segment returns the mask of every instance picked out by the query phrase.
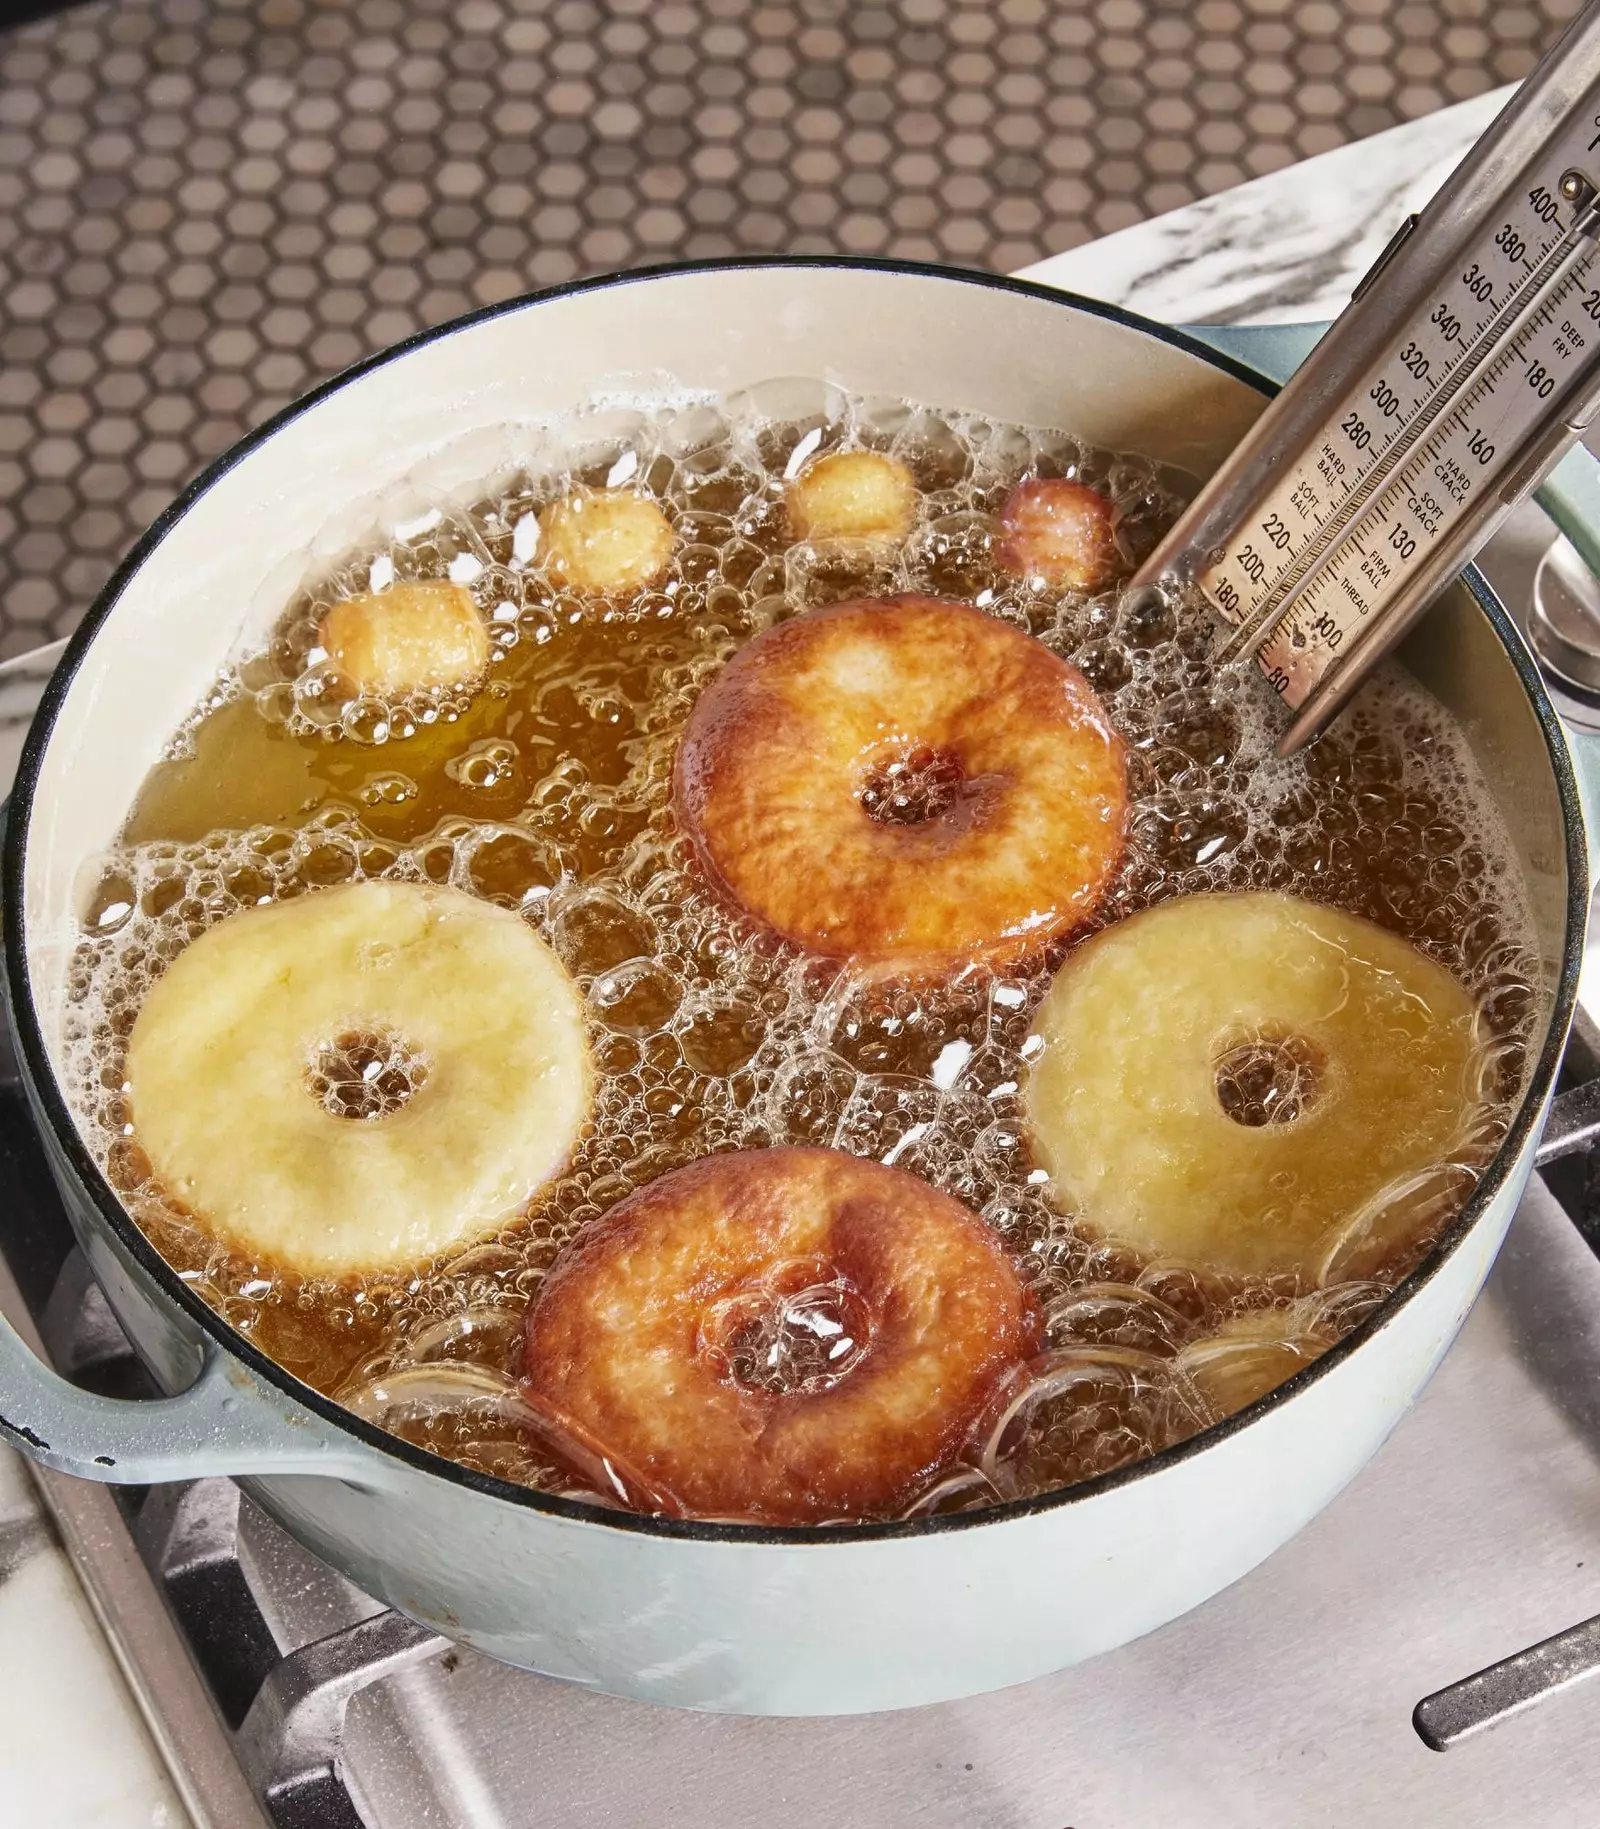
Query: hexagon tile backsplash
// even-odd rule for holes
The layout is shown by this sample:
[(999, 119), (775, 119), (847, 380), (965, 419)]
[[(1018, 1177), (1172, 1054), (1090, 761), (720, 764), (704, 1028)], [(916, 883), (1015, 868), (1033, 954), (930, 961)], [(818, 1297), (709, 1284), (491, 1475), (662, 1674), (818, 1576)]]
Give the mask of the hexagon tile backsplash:
[(1576, 0), (1507, 7), (1490, 0), (1096, 0), (548, 0), (100, 0), (0, 35), (0, 657), (68, 631), (141, 529), (206, 460), (310, 383), (423, 325), (580, 274), (682, 256), (841, 250), (1011, 268), (1523, 75), (1576, 9)]

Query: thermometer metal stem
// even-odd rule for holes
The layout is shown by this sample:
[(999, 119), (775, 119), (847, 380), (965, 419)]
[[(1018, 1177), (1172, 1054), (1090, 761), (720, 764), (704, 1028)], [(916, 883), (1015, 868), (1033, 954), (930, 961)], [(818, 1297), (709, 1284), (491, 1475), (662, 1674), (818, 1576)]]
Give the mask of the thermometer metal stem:
[(1287, 754), (1322, 729), (1438, 591), (1570, 446), (1600, 400), (1600, 195), (1591, 172), (1600, 169), (1600, 4), (1577, 20), (1419, 217), (1390, 243), (1348, 307), (1133, 581), (1197, 594), (1233, 629), (1223, 659), (1253, 654), (1293, 715), (1278, 748)]

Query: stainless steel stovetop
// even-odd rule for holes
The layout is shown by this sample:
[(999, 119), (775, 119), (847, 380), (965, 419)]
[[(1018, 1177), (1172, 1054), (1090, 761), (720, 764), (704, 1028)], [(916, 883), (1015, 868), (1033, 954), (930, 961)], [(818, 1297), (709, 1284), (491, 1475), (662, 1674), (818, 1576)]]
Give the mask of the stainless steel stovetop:
[[(1440, 1372), (1373, 1464), (1310, 1527), (1250, 1577), (1160, 1633), (1075, 1670), (985, 1698), (892, 1715), (821, 1720), (753, 1720), (678, 1713), (580, 1691), (455, 1649), (363, 1595), (287, 1538), (227, 1480), (121, 1494), (46, 1475), (45, 1494), (196, 1820), (207, 1829), (242, 1829), (253, 1786), (277, 1829), (751, 1829), (867, 1829), (1142, 1829), (1329, 1828), (1590, 1829), (1600, 1820), (1600, 1688), (1552, 1702), (1442, 1756), (1424, 1748), (1409, 1719), (1419, 1697), (1600, 1609), (1600, 1257), (1537, 1178), (1486, 1290)], [(61, 1369), (105, 1389), (132, 1391), (141, 1375), (74, 1253), (13, 1079), (0, 1073), (0, 1208), (7, 1216), (0, 1305), (40, 1330)], [(0, 668), (0, 769), (6, 776), (54, 652)], [(1585, 1170), (1567, 1165), (1564, 1195), (1581, 1206)], [(1028, 1578), (1070, 1583), (1071, 1568), (1039, 1567)]]

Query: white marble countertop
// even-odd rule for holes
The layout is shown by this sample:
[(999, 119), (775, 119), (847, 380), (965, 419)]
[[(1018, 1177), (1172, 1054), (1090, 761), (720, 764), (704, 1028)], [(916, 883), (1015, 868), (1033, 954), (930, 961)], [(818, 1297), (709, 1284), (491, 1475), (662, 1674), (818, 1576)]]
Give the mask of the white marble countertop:
[[(1291, 322), (1334, 317), (1403, 216), (1432, 193), (1510, 92), (1502, 91), (1327, 154), (1028, 268), (1023, 276), (1120, 304), (1165, 321), (1196, 323)], [(38, 1829), (178, 1829), (187, 1821), (134, 1702), (19, 1459), (0, 1451), (0, 1819)]]
[(1116, 303), (1163, 322), (1201, 324), (1300, 322), (1333, 319), (1405, 216), (1428, 200), (1514, 91), (1508, 87), (1328, 153), (1023, 269), (1019, 276)]
[(55, 1537), (23, 1462), (8, 1450), (0, 1451), (0, 1821), (29, 1829), (182, 1829), (189, 1823), (75, 1572)]

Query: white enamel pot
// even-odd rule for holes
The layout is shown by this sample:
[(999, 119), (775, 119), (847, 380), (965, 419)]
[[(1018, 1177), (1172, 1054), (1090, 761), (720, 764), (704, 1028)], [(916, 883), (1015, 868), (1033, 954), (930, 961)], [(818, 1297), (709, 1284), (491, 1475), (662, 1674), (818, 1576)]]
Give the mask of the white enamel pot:
[(1543, 1036), (1527, 1097), (1491, 1170), (1423, 1266), (1364, 1326), (1304, 1372), (1224, 1425), (1140, 1465), (1067, 1491), (973, 1515), (895, 1525), (785, 1530), (652, 1520), (547, 1497), (465, 1471), (366, 1426), (270, 1363), (188, 1292), (126, 1217), (88, 1153), (62, 1091), (59, 1027), (64, 973), (92, 859), (114, 839), (143, 773), (229, 655), (264, 629), (308, 568), (353, 541), (396, 493), (458, 491), (501, 468), (524, 426), (599, 398), (736, 389), (777, 376), (826, 376), (848, 387), (1070, 429), (1207, 474), (1262, 409), (1269, 384), (1193, 338), (1036, 287), (937, 270), (842, 261), (775, 261), (683, 268), (572, 287), (463, 319), (365, 364), (294, 405), (215, 464), (140, 542), (72, 641), (35, 723), (13, 798), (4, 859), (5, 985), (21, 1070), (78, 1238), (117, 1315), (168, 1397), (139, 1405), (89, 1396), (55, 1377), (0, 1323), (0, 1429), (46, 1465), (99, 1480), (141, 1483), (229, 1473), (291, 1533), (381, 1601), (497, 1658), (621, 1695), (712, 1710), (797, 1714), (877, 1710), (964, 1696), (1059, 1669), (1156, 1628), (1251, 1570), (1326, 1504), (1378, 1448), (1449, 1346), (1485, 1278), (1532, 1166), (1574, 1000), (1588, 895), (1583, 819), (1568, 747), (1516, 632), (1481, 581), (1469, 574), (1417, 628), (1403, 659), (1463, 724), (1521, 849), (1544, 958)]

